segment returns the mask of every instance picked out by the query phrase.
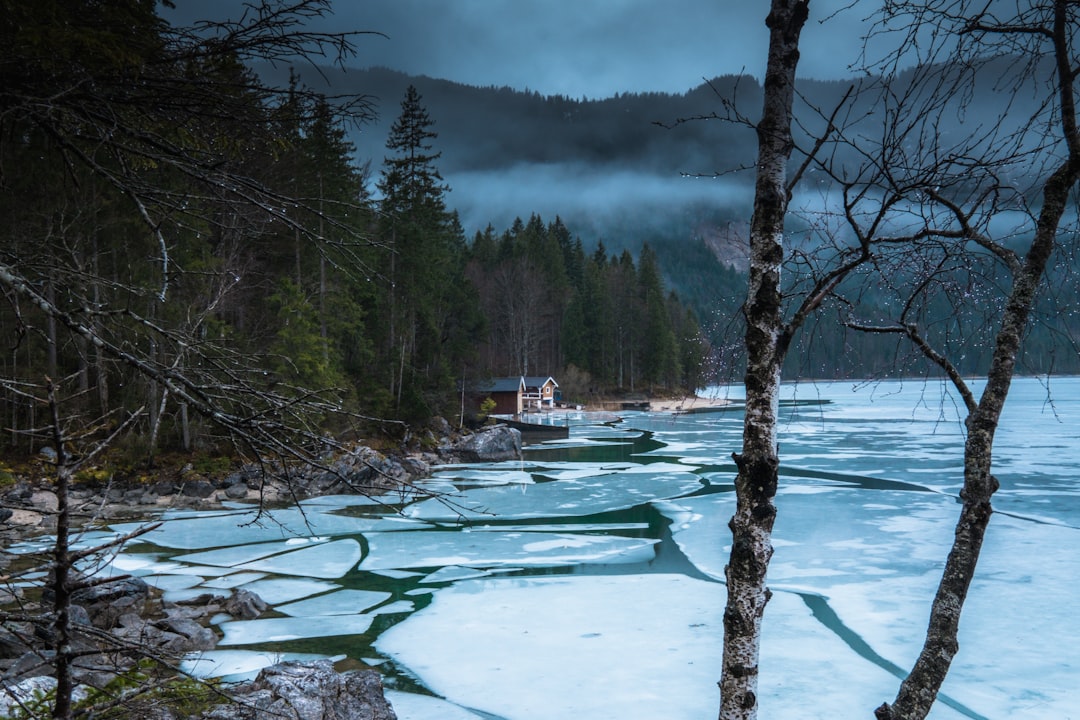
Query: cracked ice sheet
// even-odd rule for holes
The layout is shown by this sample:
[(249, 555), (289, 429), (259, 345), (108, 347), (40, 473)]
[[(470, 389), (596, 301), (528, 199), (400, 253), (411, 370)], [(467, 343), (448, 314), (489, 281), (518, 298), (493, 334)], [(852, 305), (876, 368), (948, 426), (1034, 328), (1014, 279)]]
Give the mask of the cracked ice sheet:
[(225, 567), (232, 567), (310, 545), (325, 543), (328, 538), (322, 537), (311, 537), (307, 538), (293, 538), (285, 541), (269, 542), (246, 545), (241, 545), (208, 551), (172, 556), (171, 560), (183, 562)]
[(427, 520), (458, 521), (463, 516), (468, 519), (481, 519), (487, 517), (506, 519), (577, 516), (588, 515), (627, 508), (654, 500), (681, 496), (702, 488), (701, 478), (682, 467), (679, 471), (670, 468), (653, 471), (647, 465), (611, 474), (540, 483), (536, 485), (482, 488), (462, 492), (444, 500), (436, 499), (425, 501), (404, 509), (406, 516)]
[[(322, 536), (350, 535), (371, 531), (415, 530), (419, 525), (415, 520), (409, 521), (398, 518), (361, 518), (322, 512), (317, 507), (310, 507), (305, 511), (295, 507), (285, 509), (267, 511), (257, 524), (253, 522), (256, 516), (254, 512), (213, 514), (192, 517), (187, 516), (163, 522), (161, 526), (140, 537), (140, 542), (152, 543), (161, 547), (185, 550), (200, 550), (255, 543)], [(123, 532), (126, 525), (111, 525), (114, 530)]]
[[(581, 576), (492, 579), (462, 582), (436, 592), (432, 604), (380, 635), (375, 647), (418, 676), (427, 688), (456, 704), (511, 720), (562, 720), (573, 717), (601, 720), (650, 717), (687, 718), (716, 716), (722, 647), (724, 587), (719, 583), (696, 580), (680, 575), (655, 574), (634, 576)], [(882, 700), (895, 694), (896, 678), (862, 659), (813, 620), (807, 607), (796, 597), (780, 593), (771, 601), (765, 631), (760, 696), (762, 717), (834, 718), (867, 716)], [(836, 688), (836, 677), (843, 677), (845, 692), (820, 692), (822, 687)], [(949, 711), (938, 717), (949, 720), (959, 716)], [(416, 720), (434, 720), (435, 715), (419, 715)], [(484, 612), (476, 612), (477, 602), (483, 602)]]
[(290, 578), (268, 578), (245, 584), (240, 588), (254, 593), (271, 605), (276, 605), (322, 593), (332, 589), (340, 588), (339, 584), (318, 580)]
[[(940, 577), (941, 565), (950, 547), (958, 506), (952, 497), (930, 493), (839, 488), (809, 493), (794, 488), (780, 493), (774, 539), (776, 551), (769, 569), (769, 584), (775, 591), (808, 592), (824, 596), (839, 620), (887, 660), (908, 669), (922, 646), (927, 614)], [(1069, 689), (1080, 670), (1080, 630), (1075, 623), (1060, 623), (1060, 608), (1072, 604), (1076, 577), (1080, 577), (1080, 559), (1073, 550), (1080, 542), (1080, 530), (996, 515), (991, 525), (961, 623), (960, 647), (942, 691), (985, 717), (1019, 717), (1038, 709), (1038, 717), (1067, 717), (1076, 700)], [(724, 524), (734, 510), (732, 495), (712, 496), (656, 504), (664, 515), (671, 518), (673, 537), (697, 568), (721, 578), (730, 545), (730, 533)], [(1033, 636), (1053, 638), (1047, 643), (1024, 642)], [(1023, 608), (1023, 612), (1002, 612), (1002, 608)]]
[(224, 646), (284, 642), (293, 640), (361, 634), (368, 631), (374, 616), (354, 614), (352, 615), (338, 615), (331, 618), (324, 616), (272, 618), (223, 622), (218, 626), (225, 635), (218, 644)]
[(560, 566), (584, 563), (625, 563), (646, 562), (654, 558), (654, 546), (659, 540), (612, 536), (509, 532), (425, 531), (413, 533), (372, 534), (367, 536), (369, 552), (358, 568), (363, 571), (459, 565), (475, 568), (491, 568), (501, 566)]
[(392, 706), (398, 720), (481, 720), (481, 716), (438, 698), (388, 689), (384, 689), (384, 695)]
[(425, 484), (429, 482), (446, 482), (473, 485), (495, 485), (534, 484), (535, 482), (530, 472), (523, 470), (511, 470), (489, 471), (482, 469), (467, 469), (463, 468), (456, 471), (448, 472), (438, 471), (425, 480)]
[(361, 560), (362, 552), (360, 544), (355, 539), (344, 539), (275, 555), (238, 566), (242, 569), (313, 578), (331, 579), (343, 577)]
[(296, 602), (275, 606), (275, 610), (292, 617), (333, 616), (355, 614), (361, 612), (390, 598), (392, 593), (365, 590), (345, 589)]

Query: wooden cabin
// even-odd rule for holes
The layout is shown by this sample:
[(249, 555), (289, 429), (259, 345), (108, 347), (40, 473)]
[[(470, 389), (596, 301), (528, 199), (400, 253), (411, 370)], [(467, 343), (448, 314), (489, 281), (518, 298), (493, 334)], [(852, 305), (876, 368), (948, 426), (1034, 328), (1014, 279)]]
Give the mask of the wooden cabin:
[(495, 378), (487, 382), (475, 384), (471, 393), (476, 400), (477, 407), (484, 399), (491, 398), (496, 404), (491, 413), (497, 415), (519, 415), (524, 411), (547, 409), (553, 408), (561, 398), (556, 380), (549, 376), (537, 376), (529, 377), (520, 376)]
[(540, 409), (550, 409), (554, 407), (556, 402), (561, 399), (558, 389), (558, 384), (551, 376), (522, 377), (524, 390), (522, 399), (523, 403), (523, 409), (527, 410)]

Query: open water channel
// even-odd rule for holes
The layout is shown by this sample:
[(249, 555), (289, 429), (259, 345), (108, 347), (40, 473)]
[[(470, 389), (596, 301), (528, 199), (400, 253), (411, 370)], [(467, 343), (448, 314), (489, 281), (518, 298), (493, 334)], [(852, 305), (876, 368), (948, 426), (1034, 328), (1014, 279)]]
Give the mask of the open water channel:
[[(742, 407), (736, 402), (722, 411), (694, 414), (630, 412), (608, 423), (572, 414), (570, 439), (526, 448), (523, 462), (441, 466), (423, 489), (443, 495), (437, 500), (406, 493), (377, 503), (354, 497), (325, 497), (274, 512), (274, 521), (252, 524), (249, 506), (215, 512), (166, 514), (164, 524), (112, 559), (108, 570), (140, 574), (175, 598), (213, 590), (252, 589), (273, 606), (273, 612), (253, 621), (222, 619), (220, 648), (188, 659), (187, 668), (198, 674), (240, 678), (284, 657), (338, 657), (346, 665), (380, 669), (396, 711), (402, 720), (685, 719), (716, 716), (722, 636), (723, 579), (734, 500), (731, 455), (741, 444)], [(761, 717), (872, 717), (872, 708), (891, 698), (922, 644), (928, 610), (952, 536), (961, 479), (962, 430), (957, 402), (939, 382), (908, 381), (880, 383), (804, 383), (786, 386), (781, 438), (782, 473), (761, 668)], [(1080, 704), (1080, 623), (1076, 623), (1080, 574), (1080, 378), (1017, 381), (996, 443), (997, 509), (962, 624), (961, 647), (933, 718), (1076, 718)], [(709, 392), (740, 399), (741, 388), (712, 388)]]

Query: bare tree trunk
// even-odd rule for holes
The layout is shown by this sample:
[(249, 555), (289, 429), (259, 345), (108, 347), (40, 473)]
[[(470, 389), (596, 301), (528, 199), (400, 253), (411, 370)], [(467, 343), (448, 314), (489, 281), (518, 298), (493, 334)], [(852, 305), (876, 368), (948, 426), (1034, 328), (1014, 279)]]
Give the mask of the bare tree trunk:
[(779, 466), (776, 427), (781, 366), (785, 350), (780, 285), (784, 223), (788, 205), (787, 162), (792, 151), (791, 120), (800, 33), (808, 15), (809, 0), (774, 0), (766, 22), (771, 31), (762, 118), (757, 128), (759, 147), (751, 241), (748, 299), (745, 306), (747, 365), (745, 380), (746, 400), (742, 453), (733, 455), (739, 471), (736, 480), (737, 509), (729, 524), (733, 536), (730, 560), (725, 570), (729, 595), (724, 615), (724, 644), (720, 714), (721, 720), (752, 720), (757, 717), (761, 622), (770, 593), (765, 584), (767, 567), (772, 554), (771, 534), (776, 512), (773, 500), (777, 490)]
[[(1021, 342), (1049, 259), (1054, 249), (1061, 220), (1066, 210), (1070, 192), (1080, 178), (1080, 138), (1072, 121), (1071, 127), (1068, 159), (1051, 177), (1044, 187), (1043, 204), (1034, 239), (1021, 269), (1015, 278), (998, 333), (986, 386), (975, 409), (966, 420), (968, 434), (964, 451), (964, 485), (961, 491), (962, 508), (956, 527), (954, 539), (933, 604), (924, 646), (911, 672), (902, 684), (893, 705), (883, 704), (874, 712), (878, 720), (921, 720), (926, 717), (935, 701), (959, 647), (958, 636), (960, 617), (976, 568), (987, 528), (992, 514), (991, 499), (999, 484), (991, 472), (992, 447), (1003, 406), (1009, 391)], [(1059, 17), (1064, 17), (1065, 3), (1058, 2)], [(1071, 78), (1064, 92), (1071, 98)]]
[(160, 402), (155, 410), (151, 414), (151, 422), (150, 435), (148, 445), (147, 467), (151, 470), (154, 466), (154, 461), (156, 454), (158, 440), (161, 424), (166, 411), (169, 395), (169, 387), (163, 387), (161, 393)]
[[(47, 375), (51, 377), (58, 377), (58, 357), (57, 350), (58, 346), (57, 325), (55, 318), (51, 316), (46, 318), (47, 338), (46, 369)], [(51, 304), (55, 305), (55, 285), (51, 278), (46, 285), (46, 297)]]
[(47, 386), (53, 436), (56, 452), (57, 481), (56, 485), (57, 509), (57, 526), (53, 552), (54, 634), (54, 670), (57, 683), (52, 718), (66, 720), (72, 717), (72, 696), (74, 685), (71, 669), (72, 654), (70, 609), (71, 605), (71, 588), (69, 546), (70, 520), (68, 501), (69, 484), (71, 471), (60, 421), (56, 389), (49, 379)]
[(180, 404), (181, 428), (182, 447), (184, 451), (191, 451), (191, 436), (188, 405), (185, 401)]

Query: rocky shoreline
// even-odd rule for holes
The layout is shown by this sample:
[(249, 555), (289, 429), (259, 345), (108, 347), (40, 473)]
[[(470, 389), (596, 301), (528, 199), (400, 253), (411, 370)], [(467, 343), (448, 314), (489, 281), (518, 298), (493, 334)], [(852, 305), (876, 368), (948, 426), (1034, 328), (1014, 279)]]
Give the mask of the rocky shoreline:
[[(269, 474), (253, 465), (219, 477), (201, 476), (185, 468), (176, 479), (161, 478), (151, 483), (78, 484), (68, 495), (75, 524), (153, 518), (168, 509), (214, 510), (230, 503), (249, 503), (254, 507), (272, 507), (301, 499), (331, 494), (379, 495), (396, 491), (430, 475), (433, 465), (463, 462), (493, 462), (522, 458), (521, 432), (501, 425), (466, 434), (452, 433), (446, 424), (422, 440), (425, 448), (388, 455), (359, 444), (326, 460), (322, 465)], [(268, 607), (258, 596), (243, 590), (224, 595), (207, 594), (182, 602), (168, 602), (138, 577), (121, 577), (103, 581), (82, 577), (75, 582), (70, 618), (77, 661), (71, 667), (82, 694), (111, 685), (135, 670), (146, 657), (162, 660), (166, 668), (189, 652), (213, 649), (219, 640), (209, 621), (223, 613), (240, 620), (258, 618)], [(22, 477), (0, 493), (0, 611), (5, 620), (0, 630), (0, 718), (8, 715), (19, 702), (48, 692), (56, 684), (51, 675), (55, 631), (51, 621), (52, 598), (45, 577), (35, 585), (12, 581), (21, 577), (27, 556), (5, 551), (21, 541), (55, 532), (58, 500), (49, 477)], [(392, 720), (396, 715), (382, 696), (381, 677), (374, 671), (335, 672), (328, 661), (309, 664), (285, 664), (264, 670), (255, 681), (228, 690), (230, 701), (199, 710), (199, 714), (176, 715), (166, 708), (151, 717), (257, 718), (270, 714), (315, 720)]]

